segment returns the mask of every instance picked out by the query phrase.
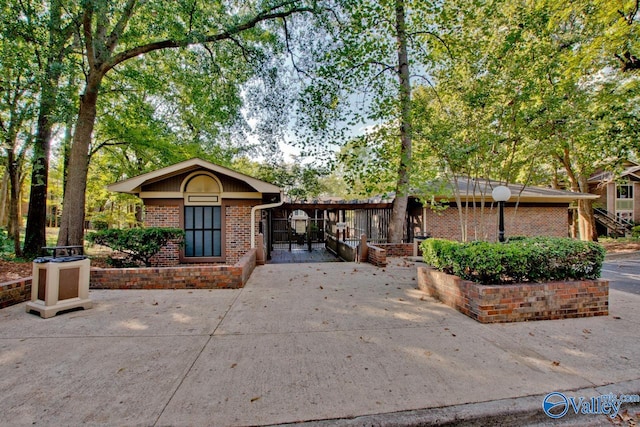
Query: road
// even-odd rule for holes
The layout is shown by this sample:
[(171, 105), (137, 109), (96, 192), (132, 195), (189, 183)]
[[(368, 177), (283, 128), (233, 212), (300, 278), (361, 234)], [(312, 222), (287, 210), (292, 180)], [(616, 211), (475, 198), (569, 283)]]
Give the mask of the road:
[(610, 288), (640, 295), (640, 258), (621, 258), (607, 261), (603, 264), (602, 273), (602, 278), (610, 280)]

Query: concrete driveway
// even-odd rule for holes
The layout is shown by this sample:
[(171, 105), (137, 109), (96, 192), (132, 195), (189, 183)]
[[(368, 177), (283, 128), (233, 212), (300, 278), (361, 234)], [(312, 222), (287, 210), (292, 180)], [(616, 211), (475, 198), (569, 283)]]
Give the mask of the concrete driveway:
[[(608, 393), (640, 393), (639, 295), (611, 290), (611, 315), (604, 317), (483, 326), (417, 291), (415, 265), (396, 259), (385, 270), (366, 264), (341, 263), (268, 265), (257, 268), (246, 287), (240, 290), (148, 291), (91, 291), (94, 309), (63, 314), (47, 320), (25, 313), (24, 304), (0, 310), (0, 412), (6, 425), (94, 425), (223, 426), (264, 425), (308, 421), (318, 425), (411, 425), (484, 419), (524, 425), (551, 421), (541, 412), (542, 396), (553, 391), (567, 391), (588, 397)], [(570, 417), (566, 418), (582, 425), (610, 425), (605, 416)], [(628, 410), (640, 412), (640, 405), (628, 405)]]

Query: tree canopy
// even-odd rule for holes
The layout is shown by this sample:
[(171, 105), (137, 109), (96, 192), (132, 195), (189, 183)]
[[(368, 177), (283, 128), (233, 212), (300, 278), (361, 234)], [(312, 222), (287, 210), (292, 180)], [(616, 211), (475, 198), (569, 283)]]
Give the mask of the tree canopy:
[[(1, 6), (0, 33), (0, 131), (2, 138), (0, 170), (4, 175), (0, 193), (0, 225), (8, 224), (19, 253), (20, 202), (26, 181), (30, 186), (25, 252), (33, 255), (44, 242), (49, 177), (60, 173), (65, 197), (59, 243), (81, 243), (86, 213), (106, 216), (107, 206), (130, 210), (116, 221), (135, 222), (136, 203), (104, 193), (106, 183), (196, 156), (245, 171), (285, 187), (293, 199), (312, 198), (329, 191), (351, 196), (392, 193), (396, 195), (394, 240), (402, 234), (403, 201), (411, 191), (429, 195), (423, 183), (444, 177), (448, 179), (483, 177), (501, 181), (545, 184), (585, 192), (587, 178), (598, 168), (615, 169), (624, 158), (636, 158), (638, 149), (640, 45), (638, 0), (517, 1), (497, 0), (430, 2), (407, 0), (272, 0), (169, 3), (157, 0), (67, 1), (8, 0)], [(330, 178), (325, 167), (302, 159), (284, 163), (278, 144), (293, 139), (304, 157), (333, 161), (334, 171)], [(580, 205), (582, 236), (595, 237), (589, 204)], [(49, 157), (54, 157), (55, 174), (49, 170)]]

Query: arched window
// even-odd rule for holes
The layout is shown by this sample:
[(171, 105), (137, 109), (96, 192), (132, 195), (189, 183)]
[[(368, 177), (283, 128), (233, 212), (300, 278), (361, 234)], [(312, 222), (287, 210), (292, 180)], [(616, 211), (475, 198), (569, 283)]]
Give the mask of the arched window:
[(190, 178), (185, 187), (185, 192), (190, 193), (220, 193), (220, 187), (217, 181), (212, 177), (208, 175), (200, 174), (194, 176)]

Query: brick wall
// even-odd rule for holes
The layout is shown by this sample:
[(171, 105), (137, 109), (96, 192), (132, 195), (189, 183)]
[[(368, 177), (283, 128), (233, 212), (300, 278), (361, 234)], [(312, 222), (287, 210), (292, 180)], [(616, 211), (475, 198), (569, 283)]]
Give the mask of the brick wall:
[(389, 243), (379, 243), (375, 245), (380, 248), (385, 250), (388, 257), (407, 257), (413, 255), (413, 243), (401, 243), (397, 244)]
[[(515, 213), (515, 207), (505, 207), (505, 236), (543, 236), (568, 237), (568, 210), (567, 206), (538, 207), (520, 206)], [(482, 215), (479, 207), (475, 209), (470, 208), (467, 222), (467, 230), (468, 240), (486, 240), (493, 241), (497, 240), (498, 229), (497, 225), (498, 217), (498, 207), (485, 207)], [(461, 240), (461, 231), (458, 210), (454, 206), (439, 212), (427, 211), (425, 222), (425, 231), (431, 233), (432, 237), (456, 240)]]
[[(247, 283), (256, 265), (256, 250), (254, 249), (245, 254), (235, 265), (200, 265), (173, 267), (134, 268), (121, 269), (111, 268), (104, 269), (98, 268), (92, 268), (90, 272), (90, 288), (95, 289), (205, 289), (228, 288), (241, 288)], [(0, 284), (0, 309), (31, 300), (32, 277), (24, 278)]]
[(481, 323), (498, 323), (537, 320), (545, 320), (608, 315), (609, 282), (601, 279), (592, 280), (504, 285), (483, 285), (472, 282), (425, 267), (418, 267), (418, 284), (419, 288), (442, 302)]
[(95, 268), (91, 269), (90, 284), (91, 289), (205, 289), (228, 288), (240, 288), (245, 285), (256, 265), (256, 249), (248, 251), (235, 265), (194, 265), (174, 267), (128, 268), (121, 269), (109, 268), (105, 269)]
[[(241, 257), (251, 249), (251, 209), (258, 202), (247, 202), (240, 204), (224, 206), (225, 218), (225, 244), (226, 264), (236, 263)], [(260, 219), (260, 211), (256, 211), (255, 230), (257, 236)]]
[[(179, 205), (151, 205), (147, 204), (145, 207), (146, 211), (145, 218), (145, 227), (165, 227), (182, 228), (180, 220), (183, 207)], [(153, 265), (160, 266), (174, 266), (180, 264), (180, 246), (174, 241), (170, 241), (167, 245), (162, 248), (159, 253), (152, 257), (151, 261)]]
[(27, 301), (31, 300), (31, 295), (32, 277), (27, 277), (0, 284), (0, 309)]
[(387, 264), (387, 254), (386, 250), (378, 246), (368, 245), (367, 262), (379, 267), (385, 267)]

